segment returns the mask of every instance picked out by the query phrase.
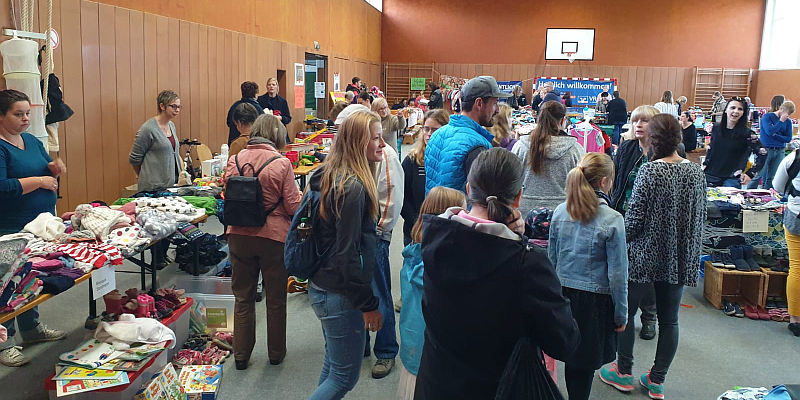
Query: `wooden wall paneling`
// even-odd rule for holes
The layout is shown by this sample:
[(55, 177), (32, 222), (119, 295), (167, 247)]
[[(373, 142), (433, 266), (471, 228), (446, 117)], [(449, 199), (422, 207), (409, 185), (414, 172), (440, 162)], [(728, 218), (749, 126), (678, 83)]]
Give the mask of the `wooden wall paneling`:
[(247, 40), (246, 35), (237, 32), (238, 40), (238, 61), (239, 59), (238, 68), (238, 80), (236, 81), (236, 85), (238, 88), (240, 84), (248, 79)]
[(119, 178), (120, 188), (125, 187), (135, 182), (135, 175), (128, 162), (128, 157), (136, 132), (131, 121), (132, 111), (131, 80), (131, 55), (130, 32), (130, 11), (126, 9), (115, 7), (114, 14), (115, 40), (116, 82), (117, 108), (116, 112), (118, 144), (117, 154), (119, 162)]
[(650, 90), (644, 100), (645, 104), (654, 104), (661, 100), (661, 94), (664, 90), (664, 86), (662, 86), (661, 78), (661, 74), (662, 68), (652, 68), (652, 77), (650, 80)]
[(62, 41), (62, 89), (64, 93), (64, 101), (74, 110), (74, 115), (64, 123), (63, 130), (68, 133), (65, 137), (64, 143), (69, 151), (65, 158), (68, 171), (65, 175), (69, 183), (65, 188), (69, 200), (67, 210), (73, 210), (82, 200), (87, 198), (86, 167), (86, 155), (83, 113), (84, 115), (83, 94), (80, 21), (81, 17), (79, 0), (61, 0), (60, 4), (62, 28), (60, 32)]
[[(168, 78), (167, 83), (163, 86), (174, 91), (180, 95), (180, 76), (181, 72), (180, 63), (180, 50), (174, 45), (168, 48), (167, 63)], [(168, 24), (167, 37), (170, 43), (180, 44), (180, 21), (173, 18), (167, 18)], [(179, 115), (174, 121), (179, 138), (182, 128), (181, 124), (182, 120)], [(182, 107), (181, 113), (184, 111)]]
[(191, 117), (193, 109), (191, 98), (191, 81), (192, 77), (190, 72), (191, 56), (190, 30), (191, 22), (179, 21), (179, 47), (178, 52), (179, 62), (175, 67), (180, 70), (179, 77), (178, 88), (182, 106), (181, 111), (177, 119), (180, 120), (180, 128), (178, 132), (180, 138), (185, 139), (190, 138), (192, 130)]
[(626, 104), (630, 110), (634, 100), (634, 95), (636, 84), (637, 78), (637, 74), (636, 67), (626, 67), (628, 80), (622, 87), (621, 96), (622, 98), (627, 99)]
[(130, 134), (135, 137), (137, 131), (150, 115), (154, 115), (154, 105), (155, 99), (146, 100), (144, 87), (145, 77), (144, 34), (143, 30), (144, 26), (144, 13), (133, 10), (129, 12), (130, 30), (130, 80), (131, 102), (131, 130)]
[(81, 24), (81, 51), (83, 62), (83, 80), (84, 90), (83, 97), (85, 112), (84, 119), (87, 157), (86, 155), (87, 175), (87, 195), (90, 200), (100, 199), (105, 201), (103, 185), (104, 180), (103, 159), (104, 150), (101, 113), (100, 81), (99, 26), (98, 3), (80, 2)]
[(195, 23), (189, 23), (189, 55), (188, 72), (190, 76), (190, 86), (188, 103), (191, 103), (191, 109), (192, 111), (190, 116), (191, 130), (189, 133), (189, 138), (198, 140), (202, 143), (202, 129), (200, 117), (202, 110), (200, 103), (199, 64), (199, 25)]
[(205, 51), (207, 55), (207, 65), (208, 75), (206, 83), (207, 87), (207, 98), (209, 114), (208, 117), (208, 124), (207, 128), (209, 137), (210, 149), (214, 152), (218, 152), (222, 143), (216, 129), (216, 121), (221, 110), (217, 106), (217, 89), (216, 85), (217, 79), (217, 71), (216, 66), (217, 56), (216, 52), (217, 44), (216, 28), (210, 27), (207, 30), (207, 45)]
[(245, 45), (245, 55), (244, 59), (246, 60), (246, 76), (245, 80), (255, 81), (257, 76), (255, 71), (256, 67), (256, 55), (254, 51), (254, 44), (253, 46), (254, 38), (252, 35), (245, 35), (246, 40)]
[(644, 88), (646, 75), (645, 72), (645, 67), (631, 67), (636, 70), (636, 85), (631, 88), (632, 94), (633, 103), (627, 107), (632, 110), (642, 104), (644, 104), (643, 100), (644, 98)]
[(157, 17), (152, 14), (144, 14), (144, 67), (145, 99), (149, 99), (154, 105), (159, 91), (158, 80), (158, 54), (157, 49), (159, 46), (159, 40), (157, 36)]
[(157, 75), (157, 91), (160, 92), (167, 89), (176, 90), (173, 86), (169, 79), (169, 73), (170, 67), (169, 63), (170, 59), (169, 55), (173, 50), (167, 46), (163, 44), (169, 40), (169, 22), (167, 17), (157, 15), (156, 18), (156, 36), (157, 43), (155, 57), (156, 55)]
[(678, 99), (677, 98), (681, 96), (686, 96), (682, 91), (682, 81), (680, 84), (677, 80), (677, 70), (680, 69), (675, 67), (671, 67), (667, 68), (668, 82), (668, 86), (673, 92), (674, 98)]
[[(233, 43), (233, 32), (226, 30), (224, 34), (224, 83), (223, 88), (224, 92), (223, 103), (223, 110), (226, 110), (226, 117), (227, 115), (227, 107), (231, 105), (234, 100), (234, 72), (236, 59), (235, 58), (234, 51), (238, 51), (238, 42), (235, 46)], [(227, 119), (223, 123), (223, 131), (227, 137), (228, 128), (227, 127)]]
[(216, 67), (217, 71), (217, 93), (216, 98), (217, 108), (221, 113), (217, 117), (214, 127), (221, 143), (227, 143), (227, 138), (228, 132), (225, 120), (226, 114), (226, 107), (227, 99), (225, 96), (226, 91), (225, 70), (225, 60), (226, 56), (225, 39), (226, 32), (221, 29), (216, 29), (217, 33)]
[(197, 81), (198, 83), (198, 92), (200, 97), (199, 101), (200, 109), (199, 113), (200, 121), (200, 141), (211, 148), (217, 147), (215, 144), (210, 142), (209, 128), (209, 113), (214, 111), (209, 109), (209, 89), (208, 85), (209, 80), (208, 61), (208, 27), (205, 25), (199, 25), (198, 34), (199, 38), (198, 43), (198, 61), (199, 73)]
[(115, 14), (114, 7), (106, 4), (100, 4), (98, 8), (99, 22), (99, 42), (100, 68), (99, 72), (101, 101), (99, 105), (101, 117), (100, 134), (102, 136), (103, 152), (97, 155), (102, 156), (103, 174), (102, 188), (103, 198), (108, 202), (112, 202), (117, 199), (123, 186), (120, 182), (120, 161), (117, 156), (120, 146), (117, 115), (117, 109), (116, 42)]

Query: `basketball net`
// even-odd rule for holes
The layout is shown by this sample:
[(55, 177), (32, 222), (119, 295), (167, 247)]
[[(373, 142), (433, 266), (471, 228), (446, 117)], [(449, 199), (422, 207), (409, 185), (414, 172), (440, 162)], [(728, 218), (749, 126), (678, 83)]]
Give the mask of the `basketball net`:
[(574, 55), (576, 54), (573, 52), (565, 52), (564, 54), (566, 55), (569, 62), (572, 63), (573, 63), (575, 59)]

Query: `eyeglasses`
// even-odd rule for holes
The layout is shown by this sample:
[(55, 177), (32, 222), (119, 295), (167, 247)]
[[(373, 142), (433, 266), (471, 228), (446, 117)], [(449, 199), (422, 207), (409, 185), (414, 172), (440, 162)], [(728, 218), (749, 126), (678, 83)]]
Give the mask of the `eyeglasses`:
[(423, 129), (422, 127), (423, 133), (430, 134), (434, 133), (439, 128), (423, 127)]
[(181, 105), (173, 104), (169, 104), (171, 105), (167, 105), (174, 110), (180, 110), (182, 106)]

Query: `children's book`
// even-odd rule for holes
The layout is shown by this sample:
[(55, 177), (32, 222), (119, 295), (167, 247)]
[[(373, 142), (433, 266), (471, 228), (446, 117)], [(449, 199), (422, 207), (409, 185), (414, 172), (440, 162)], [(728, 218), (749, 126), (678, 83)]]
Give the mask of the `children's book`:
[(89, 380), (56, 381), (56, 389), (57, 397), (67, 396), (79, 393), (97, 390), (128, 384), (129, 380), (127, 373), (123, 372), (118, 379)]
[(57, 381), (66, 380), (91, 380), (114, 379), (119, 378), (119, 375), (125, 373), (121, 371), (109, 371), (98, 369), (89, 369), (73, 366), (62, 367), (58, 374), (52, 379)]

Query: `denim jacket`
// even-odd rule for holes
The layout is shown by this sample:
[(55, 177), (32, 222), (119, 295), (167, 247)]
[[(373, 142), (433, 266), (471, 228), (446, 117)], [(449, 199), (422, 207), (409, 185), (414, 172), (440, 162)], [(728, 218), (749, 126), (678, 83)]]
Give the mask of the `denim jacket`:
[(616, 325), (626, 325), (628, 315), (627, 302), (628, 262), (624, 220), (621, 215), (610, 207), (605, 199), (599, 198), (598, 214), (588, 222), (573, 221), (566, 209), (566, 203), (560, 204), (555, 210), (552, 217), (549, 236), (548, 256), (555, 267), (562, 286), (594, 293), (611, 294), (615, 307), (614, 321)]

